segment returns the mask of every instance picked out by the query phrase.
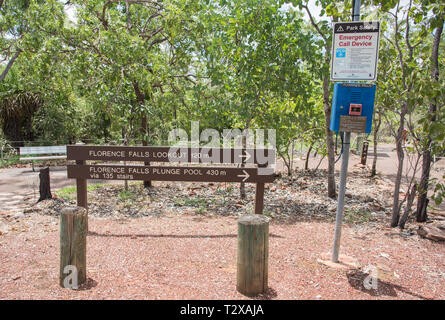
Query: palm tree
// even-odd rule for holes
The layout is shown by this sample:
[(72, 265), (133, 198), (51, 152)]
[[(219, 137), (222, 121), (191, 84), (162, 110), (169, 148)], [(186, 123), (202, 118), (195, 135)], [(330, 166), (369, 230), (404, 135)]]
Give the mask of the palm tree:
[(31, 92), (17, 91), (3, 98), (0, 102), (0, 120), (2, 123), (3, 132), (8, 140), (10, 140), (12, 145), (15, 147), (23, 146), (23, 140), (26, 139), (32, 140), (32, 118), (35, 113), (43, 104), (43, 100), (39, 93)]

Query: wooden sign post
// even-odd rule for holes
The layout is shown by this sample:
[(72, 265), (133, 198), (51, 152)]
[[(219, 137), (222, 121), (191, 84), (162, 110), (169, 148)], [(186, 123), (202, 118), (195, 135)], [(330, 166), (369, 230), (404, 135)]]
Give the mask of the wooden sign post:
[(264, 216), (252, 215), (244, 215), (238, 219), (238, 241), (237, 264), (237, 290), (241, 293), (248, 296), (254, 296), (266, 292), (268, 288), (268, 267), (269, 245), (269, 218)]
[[(208, 182), (235, 182), (256, 183), (255, 207), (254, 214), (262, 214), (264, 199), (264, 183), (274, 182), (275, 177), (273, 169), (268, 167), (275, 162), (275, 151), (270, 149), (241, 149), (170, 147), (133, 146), (95, 146), (73, 145), (67, 147), (67, 160), (75, 160), (75, 164), (67, 165), (68, 178), (76, 178), (77, 192), (77, 205), (88, 209), (87, 190), (87, 179), (112, 180), (173, 181)], [(136, 165), (108, 164), (86, 164), (87, 160), (139, 162), (167, 162), (177, 164), (242, 164), (252, 164), (252, 167), (190, 166), (158, 166)]]

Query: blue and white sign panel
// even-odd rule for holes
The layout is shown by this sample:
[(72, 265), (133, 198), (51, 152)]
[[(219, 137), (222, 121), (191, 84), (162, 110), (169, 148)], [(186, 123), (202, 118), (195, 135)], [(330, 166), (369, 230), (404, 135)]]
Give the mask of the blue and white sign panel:
[(333, 24), (333, 36), (331, 66), (331, 81), (358, 80), (369, 80), (373, 81), (377, 79), (377, 69), (380, 23), (375, 21), (370, 22), (360, 21), (353, 22), (338, 22)]

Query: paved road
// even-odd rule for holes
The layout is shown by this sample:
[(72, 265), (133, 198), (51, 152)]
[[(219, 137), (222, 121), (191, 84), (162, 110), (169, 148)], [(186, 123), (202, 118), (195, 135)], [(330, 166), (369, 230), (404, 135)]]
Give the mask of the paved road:
[[(39, 195), (39, 176), (38, 167), (34, 173), (31, 168), (14, 168), (10, 169), (0, 169), (0, 212), (18, 212), (38, 199)], [(377, 171), (381, 173), (388, 179), (394, 180), (397, 167), (397, 158), (393, 145), (380, 145), (377, 154), (378, 154)], [(75, 185), (75, 180), (71, 179), (67, 179), (66, 167), (50, 167), (51, 187), (53, 191), (62, 188)], [(432, 171), (432, 176), (441, 179), (445, 171), (445, 159), (442, 159), (435, 164)], [(360, 162), (360, 157), (351, 153), (349, 164), (349, 169)], [(320, 159), (311, 157), (310, 164), (310, 168), (315, 168)], [(294, 163), (300, 168), (304, 168), (304, 159), (297, 158)], [(370, 148), (367, 165), (371, 167), (373, 155)], [(277, 164), (277, 170), (283, 170), (284, 166), (280, 160)], [(326, 159), (321, 162), (320, 168), (327, 168), (327, 161)], [(336, 163), (336, 170), (340, 170), (341, 160)], [(111, 183), (121, 183), (116, 180)]]
[[(36, 171), (34, 173), (31, 168), (22, 168), (0, 169), (0, 181), (2, 182), (0, 185), (0, 213), (14, 213), (21, 212), (24, 208), (37, 201), (39, 197), (39, 168), (36, 167)], [(61, 166), (59, 167), (50, 167), (51, 188), (53, 192), (58, 189), (75, 185), (75, 180), (67, 178), (66, 166)]]
[[(377, 164), (377, 172), (383, 175), (393, 181), (395, 180), (395, 176), (397, 169), (397, 156), (393, 145), (386, 144), (378, 146), (377, 155), (378, 159)], [(433, 177), (441, 178), (445, 173), (445, 158), (443, 158), (435, 163), (431, 172)], [(350, 152), (349, 165), (349, 170), (353, 166), (360, 163), (361, 157)], [(309, 163), (309, 168), (313, 169), (318, 165), (320, 158), (311, 156)], [(371, 167), (373, 159), (373, 151), (371, 147), (368, 151), (367, 167)], [(410, 173), (413, 171), (406, 169), (411, 167), (408, 157), (405, 157), (404, 168), (404, 173)], [(294, 162), (300, 169), (305, 167), (304, 166), (305, 159), (297, 158)], [(325, 158), (322, 162), (319, 168), (323, 169), (327, 169), (327, 159)], [(284, 165), (282, 162), (277, 164), (277, 170), (286, 170)], [(335, 166), (336, 171), (340, 171), (342, 159), (340, 159)], [(420, 176), (420, 169), (417, 176)], [(421, 168), (421, 163), (419, 163), (419, 168)]]

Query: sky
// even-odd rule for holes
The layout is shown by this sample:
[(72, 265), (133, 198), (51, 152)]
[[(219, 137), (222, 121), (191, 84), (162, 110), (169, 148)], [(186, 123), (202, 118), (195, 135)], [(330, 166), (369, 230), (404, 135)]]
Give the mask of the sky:
[(65, 11), (69, 19), (70, 20), (74, 22), (75, 20), (75, 13), (74, 6), (65, 6)]
[[(315, 0), (309, 0), (308, 2), (308, 6), (309, 10), (315, 19), (318, 20), (320, 17), (321, 7), (320, 7), (315, 4)], [(283, 8), (288, 8), (293, 7), (292, 5), (288, 3), (283, 6)], [(309, 21), (309, 19), (308, 15), (305, 10), (303, 10), (305, 18)]]
[[(308, 2), (308, 6), (311, 13), (316, 21), (320, 20), (321, 7), (316, 5), (315, 2), (317, 0), (309, 0)], [(74, 22), (75, 20), (75, 11), (74, 6), (68, 6), (70, 5), (66, 6), (65, 5), (65, 10), (70, 20)], [(401, 5), (405, 6), (409, 4), (409, 0), (401, 0)], [(282, 6), (283, 9), (289, 8), (293, 6), (289, 3)], [(304, 9), (303, 11), (306, 20), (310, 21), (308, 15)]]
[[(315, 4), (315, 0), (309, 0), (309, 9), (314, 17), (318, 20), (320, 16), (321, 8)], [(64, 7), (69, 19), (74, 22), (75, 20), (75, 11), (74, 6), (69, 6), (69, 5)], [(288, 8), (293, 6), (290, 4), (285, 4), (282, 8)], [(308, 21), (309, 19), (307, 13), (304, 11), (305, 16)]]

